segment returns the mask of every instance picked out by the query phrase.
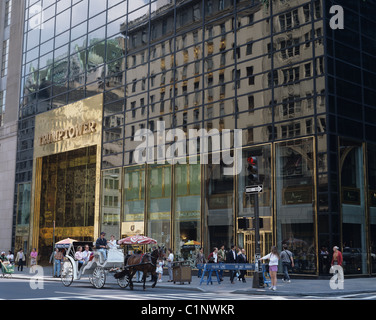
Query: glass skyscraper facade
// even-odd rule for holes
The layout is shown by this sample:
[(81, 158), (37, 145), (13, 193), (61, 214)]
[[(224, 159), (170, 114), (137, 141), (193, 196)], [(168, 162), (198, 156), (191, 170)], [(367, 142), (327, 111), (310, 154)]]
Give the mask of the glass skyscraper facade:
[[(15, 244), (27, 237), (33, 246), (52, 247), (53, 239), (65, 236), (93, 241), (101, 230), (118, 238), (133, 234), (143, 234), (157, 239), (159, 244), (172, 248), (177, 257), (193, 260), (198, 248), (187, 243), (194, 241), (204, 247), (206, 255), (215, 247), (237, 245), (245, 248), (249, 257), (255, 254), (254, 231), (238, 229), (238, 218), (254, 216), (254, 200), (244, 192), (250, 181), (247, 166), (249, 157), (257, 157), (259, 176), (264, 191), (259, 196), (260, 214), (264, 222), (260, 231), (262, 253), (268, 253), (272, 245), (288, 244), (297, 262), (293, 273), (316, 275), (328, 273), (328, 263), (320, 256), (321, 249), (338, 245), (344, 253), (345, 274), (369, 274), (374, 272), (376, 221), (374, 217), (376, 142), (374, 114), (376, 89), (374, 60), (376, 52), (376, 43), (372, 36), (375, 1), (340, 1), (345, 11), (345, 30), (331, 30), (329, 8), (337, 2), (326, 0), (184, 0), (180, 1), (120, 0), (26, 0), (16, 177), (17, 194), (16, 221), (30, 221), (29, 233), (16, 226)], [(212, 134), (208, 144), (208, 160), (205, 164), (188, 153), (174, 154), (174, 161), (165, 161), (166, 150), (187, 139), (191, 130), (202, 130)], [(233, 166), (224, 161), (215, 139), (227, 130), (242, 130), (241, 146), (230, 145), (233, 155), (242, 159)], [(136, 138), (141, 129), (148, 134), (154, 145), (141, 154), (137, 149), (141, 142)], [(101, 137), (74, 142), (95, 121)], [(53, 124), (42, 138), (34, 134), (42, 116)], [(90, 117), (89, 112), (82, 117), (80, 103), (97, 110), (100, 99), (101, 120)], [(35, 191), (29, 200), (22, 191), (30, 188)], [(67, 128), (59, 109), (71, 119)], [(162, 129), (171, 130), (172, 136), (161, 134)], [(151, 154), (154, 161), (139, 161)], [(234, 174), (225, 174), (225, 169), (232, 169)], [(194, 147), (203, 153), (202, 144)], [(65, 191), (65, 197), (55, 195)], [(76, 144), (65, 149), (67, 143)]]

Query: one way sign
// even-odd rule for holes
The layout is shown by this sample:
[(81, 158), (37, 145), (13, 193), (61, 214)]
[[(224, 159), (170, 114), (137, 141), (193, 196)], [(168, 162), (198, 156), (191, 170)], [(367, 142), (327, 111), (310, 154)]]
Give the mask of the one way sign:
[(257, 194), (262, 192), (263, 190), (263, 185), (256, 185), (252, 186), (247, 186), (246, 189), (246, 194)]

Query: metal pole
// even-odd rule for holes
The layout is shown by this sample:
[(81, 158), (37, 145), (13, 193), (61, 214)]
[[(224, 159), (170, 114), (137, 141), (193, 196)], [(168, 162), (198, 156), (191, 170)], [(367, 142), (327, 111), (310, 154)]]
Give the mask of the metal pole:
[(53, 254), (52, 265), (52, 276), (54, 276), (55, 264), (55, 259), (54, 255), (56, 254), (54, 254), (55, 248), (55, 219), (53, 222), (53, 244), (52, 251), (53, 249), (52, 256)]
[(253, 278), (253, 288), (258, 288), (260, 287), (259, 274), (259, 266), (258, 264), (261, 257), (260, 243), (260, 239), (259, 228), (260, 228), (259, 221), (259, 193), (254, 194), (254, 211), (255, 215), (254, 220), (255, 226), (254, 224), (255, 232), (255, 270)]

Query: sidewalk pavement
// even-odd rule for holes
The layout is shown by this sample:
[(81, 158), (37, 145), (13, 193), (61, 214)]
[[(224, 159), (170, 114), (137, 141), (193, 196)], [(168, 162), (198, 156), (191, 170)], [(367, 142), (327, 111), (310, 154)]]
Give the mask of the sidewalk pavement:
[[(207, 284), (205, 275), (205, 280), (200, 286), (200, 279), (196, 275), (192, 275), (191, 283), (168, 282), (168, 276), (163, 274), (162, 281), (157, 283), (157, 287), (161, 288), (203, 292), (218, 292), (238, 294), (261, 295), (313, 297), (330, 297), (359, 294), (376, 293), (376, 278), (372, 277), (350, 278), (345, 277), (343, 289), (339, 289), (333, 290), (330, 285), (330, 276), (326, 279), (308, 278), (291, 279), (291, 283), (283, 282), (278, 275), (277, 291), (272, 291), (267, 288), (252, 288), (253, 277), (246, 277), (246, 284), (236, 280), (231, 284), (228, 275), (219, 285), (214, 274), (212, 284)], [(31, 273), (29, 268), (24, 268), (23, 272), (17, 271), (17, 266), (12, 278), (17, 279), (30, 279), (33, 277), (40, 277), (39, 273)], [(58, 278), (52, 278), (52, 267), (43, 267), (43, 279), (46, 281), (62, 281)], [(117, 286), (116, 280), (113, 276), (113, 272), (106, 275), (106, 286)], [(72, 287), (76, 283), (86, 283), (91, 287), (87, 276), (83, 276), (81, 280), (73, 281)], [(150, 276), (148, 276), (146, 283), (147, 287), (151, 287)], [(142, 283), (136, 283), (134, 276), (133, 280), (135, 287), (142, 286)]]

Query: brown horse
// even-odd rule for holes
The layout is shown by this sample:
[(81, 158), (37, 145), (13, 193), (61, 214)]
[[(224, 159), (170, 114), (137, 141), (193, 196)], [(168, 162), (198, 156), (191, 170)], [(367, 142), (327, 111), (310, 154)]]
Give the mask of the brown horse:
[(122, 278), (128, 275), (130, 289), (133, 290), (133, 284), (132, 279), (136, 272), (139, 271), (143, 272), (143, 290), (147, 289), (145, 285), (147, 275), (150, 271), (154, 280), (152, 287), (153, 288), (155, 287), (158, 279), (156, 272), (157, 262), (158, 258), (163, 259), (164, 253), (162, 249), (155, 249), (152, 253), (127, 255), (125, 258), (124, 265), (125, 265), (124, 270), (114, 275), (116, 279)]

